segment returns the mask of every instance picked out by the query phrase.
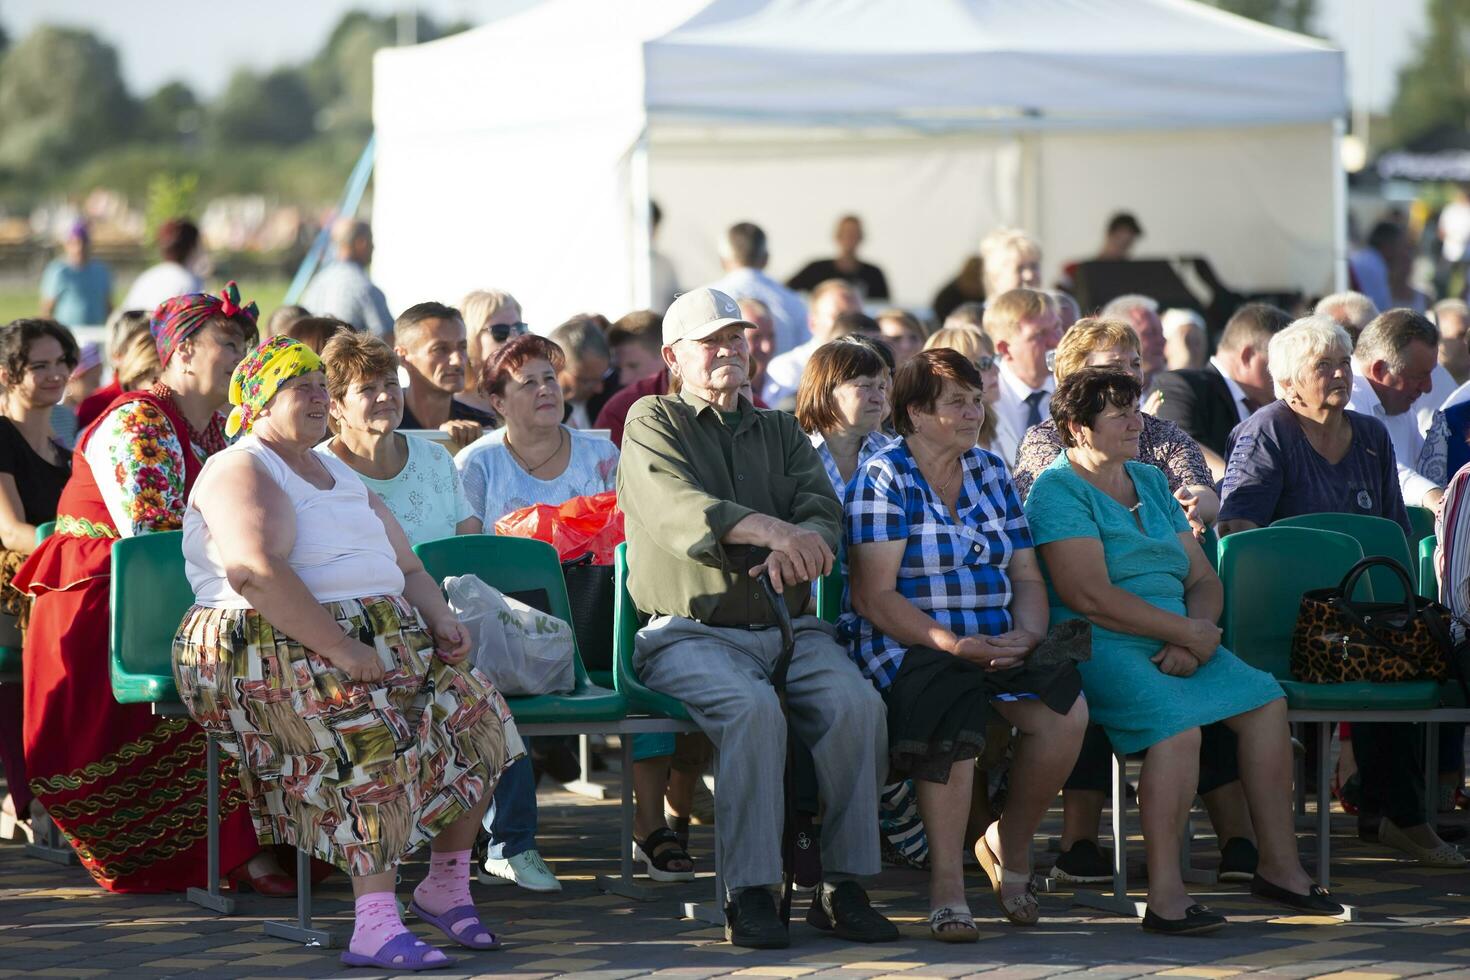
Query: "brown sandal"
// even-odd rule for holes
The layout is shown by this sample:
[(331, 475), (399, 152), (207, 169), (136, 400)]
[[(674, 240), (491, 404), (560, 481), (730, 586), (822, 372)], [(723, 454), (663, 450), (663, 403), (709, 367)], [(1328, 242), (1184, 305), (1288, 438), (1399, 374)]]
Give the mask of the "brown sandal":
[[(1007, 871), (1002, 865), (996, 852), (991, 849), (987, 839), (989, 828), (977, 840), (975, 847), (976, 856), (990, 880), (1002, 912), (1011, 923), (1022, 926), (1033, 926), (1039, 922), (1040, 908), (1031, 874)], [(1026, 888), (1022, 894), (1005, 897), (1002, 890), (1002, 884), (1016, 884), (1024, 881)]]

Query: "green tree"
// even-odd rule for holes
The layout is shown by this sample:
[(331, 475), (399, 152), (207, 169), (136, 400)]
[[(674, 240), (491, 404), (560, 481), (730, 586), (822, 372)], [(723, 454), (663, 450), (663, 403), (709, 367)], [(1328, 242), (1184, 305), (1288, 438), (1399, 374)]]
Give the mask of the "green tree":
[(167, 82), (140, 104), (140, 127), (142, 134), (151, 140), (169, 142), (188, 137), (200, 129), (204, 110), (193, 90), (182, 81)]
[(284, 146), (299, 144), (315, 134), (316, 105), (304, 77), (296, 69), (280, 68), (263, 75), (244, 70), (236, 72), (224, 93), (216, 100), (211, 113), (211, 136), (217, 144), (261, 143)]
[(42, 26), (8, 51), (0, 77), (0, 166), (7, 165), (18, 170), (37, 172), (76, 161), (111, 145), (131, 129), (136, 109), (122, 81), (115, 50), (85, 30)]
[(145, 211), (145, 221), (149, 239), (154, 240), (159, 228), (165, 222), (176, 217), (197, 215), (199, 178), (196, 173), (177, 176), (166, 174), (157, 174), (149, 181)]
[(1228, 12), (1267, 24), (1304, 34), (1313, 34), (1317, 10), (1316, 0), (1206, 0), (1213, 5)]
[(1393, 131), (1396, 143), (1411, 140), (1439, 126), (1470, 128), (1470, 0), (1429, 0), (1427, 7), (1428, 33), (1418, 41), (1416, 54), (1399, 72), (1398, 85), (1391, 111)]

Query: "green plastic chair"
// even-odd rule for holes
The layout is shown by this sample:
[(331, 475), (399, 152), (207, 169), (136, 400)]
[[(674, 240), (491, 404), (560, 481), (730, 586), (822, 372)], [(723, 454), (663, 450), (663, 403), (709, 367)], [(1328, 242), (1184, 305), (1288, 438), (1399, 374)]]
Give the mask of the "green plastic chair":
[[(1293, 681), (1290, 671), (1290, 645), (1303, 591), (1338, 585), (1349, 568), (1363, 557), (1362, 547), (1352, 537), (1333, 531), (1277, 524), (1270, 527), (1231, 534), (1220, 541), (1220, 575), (1226, 589), (1222, 619), (1223, 645), (1249, 664), (1272, 674), (1285, 690), (1290, 710), (1415, 710), (1435, 707), (1439, 686), (1430, 680), (1385, 684), (1366, 682), (1317, 684)], [(1391, 597), (1401, 592), (1401, 585), (1395, 585)]]
[(110, 671), (113, 694), (119, 703), (177, 703), (179, 699), (174, 679), (171, 658), (174, 637), (186, 612), (194, 603), (194, 594), (185, 574), (181, 531), (165, 531), (119, 539), (113, 544), (110, 595)]
[(681, 701), (646, 687), (637, 676), (632, 665), (635, 637), (644, 619), (636, 608), (628, 590), (628, 568), (625, 543), (620, 543), (615, 551), (614, 669), (616, 688), (627, 700), (629, 712), (686, 721), (692, 719)]
[(1418, 505), (1408, 505), (1406, 508), (1412, 530), (1411, 540), (1420, 542), (1424, 537), (1435, 535), (1435, 514), (1432, 509)]
[(1435, 564), (1435, 552), (1437, 545), (1437, 537), (1431, 534), (1418, 542), (1418, 594), (1424, 598), (1439, 601), (1439, 584)]
[[(558, 554), (553, 546), (534, 539), (493, 535), (465, 535), (421, 543), (413, 548), (437, 583), (453, 575), (474, 574), (487, 584), (503, 592), (544, 589), (548, 595), (549, 614), (570, 623), (571, 610)], [(596, 686), (589, 676), (578, 652), (574, 654), (575, 686), (570, 693), (506, 697), (515, 720), (521, 724), (617, 721), (627, 716), (627, 701), (616, 691)]]
[(36, 531), (36, 542), (38, 545), (49, 537), (55, 531), (56, 521), (48, 521), (37, 526)]
[(1211, 525), (1206, 527), (1206, 532), (1200, 543), (1201, 548), (1211, 567), (1218, 573), (1219, 569), (1218, 555), (1219, 545), (1219, 538), (1213, 525)]
[[(1363, 556), (1380, 556), (1394, 559), (1402, 565), (1417, 587), (1418, 563), (1410, 549), (1402, 528), (1394, 521), (1370, 515), (1342, 513), (1321, 513), (1287, 518), (1273, 522), (1272, 527), (1296, 527), (1311, 528), (1347, 534), (1358, 542)], [(1387, 569), (1374, 569), (1367, 576), (1372, 585), (1375, 595), (1393, 598), (1401, 593), (1401, 584)]]
[(817, 612), (817, 616), (825, 622), (836, 624), (842, 612), (842, 598), (846, 583), (844, 574), (835, 563), (832, 572), (818, 580), (815, 593)]

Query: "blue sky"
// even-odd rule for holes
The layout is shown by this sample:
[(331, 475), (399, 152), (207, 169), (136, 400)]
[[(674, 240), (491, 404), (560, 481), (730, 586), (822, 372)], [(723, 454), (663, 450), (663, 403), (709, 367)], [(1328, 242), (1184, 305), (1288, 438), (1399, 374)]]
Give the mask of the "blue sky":
[[(125, 77), (136, 94), (145, 94), (167, 81), (180, 78), (205, 95), (219, 93), (237, 67), (266, 68), (299, 61), (316, 51), (342, 13), (355, 7), (389, 12), (413, 6), (444, 20), (462, 19), (479, 24), (533, 5), (538, 0), (418, 0), (408, 4), (391, 0), (140, 0), (0, 0), (0, 21), (13, 36), (22, 36), (38, 23), (49, 22), (88, 26), (119, 48)], [(1411, 54), (1413, 37), (1424, 28), (1423, 0), (1319, 0), (1319, 30), (1347, 51), (1352, 100), (1358, 108), (1384, 109), (1393, 95), (1397, 67)]]

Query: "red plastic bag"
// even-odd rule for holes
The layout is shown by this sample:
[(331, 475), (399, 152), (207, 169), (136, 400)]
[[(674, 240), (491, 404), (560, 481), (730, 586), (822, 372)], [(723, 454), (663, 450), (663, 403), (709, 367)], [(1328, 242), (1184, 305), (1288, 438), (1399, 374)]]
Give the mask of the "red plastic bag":
[(606, 491), (595, 495), (574, 497), (559, 506), (544, 504), (532, 505), (509, 513), (496, 522), (494, 529), (500, 535), (528, 537), (553, 544), (563, 562), (577, 559), (590, 552), (595, 565), (613, 565), (615, 547), (625, 539), (623, 513), (618, 509), (616, 491)]

